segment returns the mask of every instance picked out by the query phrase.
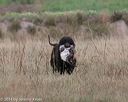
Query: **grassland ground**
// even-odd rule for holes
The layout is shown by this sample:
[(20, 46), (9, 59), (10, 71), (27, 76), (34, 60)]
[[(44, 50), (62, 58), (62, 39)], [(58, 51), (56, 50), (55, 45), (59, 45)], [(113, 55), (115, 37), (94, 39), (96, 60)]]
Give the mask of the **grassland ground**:
[(116, 11), (119, 10), (127, 10), (128, 4), (127, 0), (121, 0), (123, 1), (117, 0), (106, 0), (108, 1), (102, 0), (78, 0), (80, 1), (76, 0), (53, 0), (55, 1), (49, 0), (44, 0), (42, 10), (47, 11), (64, 11), (79, 10), (85, 10), (83, 11), (93, 10), (97, 11), (108, 10), (110, 12)]
[[(32, 12), (35, 11), (50, 11), (54, 12), (71, 11), (81, 10), (88, 11), (94, 11), (98, 12), (105, 11), (111, 12), (116, 11), (127, 11), (128, 9), (128, 4), (127, 0), (121, 0), (123, 1), (117, 0), (96, 0), (98, 1), (94, 0), (64, 0), (35, 0), (36, 1), (32, 0), (0, 0), (0, 13), (4, 11), (5, 12), (11, 12), (9, 11), (15, 12), (13, 11), (17, 12), (32, 11)], [(15, 6), (10, 6), (10, 4), (13, 5)], [(27, 7), (26, 6), (26, 5), (31, 5)], [(1, 9), (2, 6), (2, 11)]]
[(38, 40), (28, 40), (25, 42), (13, 42), (9, 40), (5, 40), (0, 42), (0, 97), (26, 98), (41, 98), (41, 102), (43, 101), (48, 102), (72, 102), (70, 101), (77, 102), (127, 102), (128, 100), (128, 52), (128, 37), (125, 37), (125, 39), (115, 38), (102, 38), (90, 40), (85, 40), (75, 39), (76, 45), (77, 55), (76, 53), (77, 59), (77, 66), (72, 75), (66, 75), (53, 74), (51, 66), (49, 65), (50, 55), (52, 49), (48, 42), (46, 38), (42, 41)]
[[(7, 6), (0, 8), (0, 75), (0, 102), (21, 101), (17, 100), (23, 98), (23, 102), (44, 102), (127, 102), (128, 100), (128, 43), (128, 14), (127, 10), (128, 6), (128, 0), (106, 0), (53, 0), (34, 0), (38, 1), (37, 6), (33, 6), (35, 2), (32, 0), (0, 0), (0, 5), (7, 5)], [(73, 37), (76, 43), (76, 48), (77, 66), (72, 75), (61, 75), (57, 73), (53, 74), (52, 69), (49, 63), (52, 47), (48, 43), (48, 39), (46, 38), (49, 33), (52, 38), (53, 42), (61, 37), (65, 35), (69, 35)], [(17, 7), (10, 6), (7, 4), (17, 4)], [(33, 4), (28, 6), (20, 5), (26, 3)], [(31, 100), (34, 98), (39, 98), (39, 100)], [(118, 12), (113, 13), (113, 11), (122, 11)], [(38, 11), (46, 11), (44, 12), (40, 12), (36, 13)], [(22, 12), (28, 12), (26, 13), (20, 13)], [(15, 3), (11, 1), (16, 1)], [(34, 13), (31, 13), (32, 10)]]

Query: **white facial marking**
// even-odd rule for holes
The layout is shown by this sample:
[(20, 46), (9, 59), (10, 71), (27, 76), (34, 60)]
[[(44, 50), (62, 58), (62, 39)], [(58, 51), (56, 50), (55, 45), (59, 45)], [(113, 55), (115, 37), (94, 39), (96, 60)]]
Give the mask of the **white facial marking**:
[(60, 53), (61, 59), (64, 61), (66, 61), (67, 58), (70, 54), (69, 49), (66, 48), (63, 52)]
[[(60, 55), (62, 60), (65, 61), (66, 61), (67, 58), (70, 54), (69, 49), (74, 46), (72, 44), (69, 48), (65, 48), (64, 44), (63, 46), (62, 44), (59, 49), (60, 51)], [(61, 53), (61, 49), (63, 48), (63, 51)]]

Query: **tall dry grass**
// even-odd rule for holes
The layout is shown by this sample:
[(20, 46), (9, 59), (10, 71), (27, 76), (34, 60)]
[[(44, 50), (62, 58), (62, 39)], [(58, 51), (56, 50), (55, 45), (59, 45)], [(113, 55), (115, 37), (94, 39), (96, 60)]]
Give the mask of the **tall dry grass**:
[[(107, 38), (87, 40), (82, 40), (79, 38), (75, 38), (77, 54), (76, 53), (77, 59), (77, 66), (72, 75), (66, 75), (53, 74), (51, 66), (49, 65), (50, 55), (52, 48), (48, 43), (47, 39), (42, 40), (44, 41), (34, 40), (30, 40), (23, 42), (12, 42), (8, 40), (2, 41), (0, 43), (0, 98), (4, 98), (8, 97), (13, 98), (40, 98), (39, 102), (127, 102), (128, 100), (128, 45), (128, 39), (127, 37), (124, 39)], [(28, 102), (37, 102), (35, 101), (25, 101)]]

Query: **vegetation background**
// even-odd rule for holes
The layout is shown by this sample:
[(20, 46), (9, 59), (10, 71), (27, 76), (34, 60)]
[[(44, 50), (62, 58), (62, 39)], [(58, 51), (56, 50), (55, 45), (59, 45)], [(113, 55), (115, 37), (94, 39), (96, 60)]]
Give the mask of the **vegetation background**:
[(128, 4), (127, 0), (121, 0), (123, 1), (117, 0), (106, 0), (108, 1), (104, 0), (0, 0), (0, 5), (4, 5), (17, 4), (35, 4), (39, 3), (38, 4), (42, 5), (42, 6), (41, 10), (46, 11), (64, 11), (79, 10), (86, 10), (84, 11), (93, 10), (99, 11), (106, 10), (112, 11), (119, 10), (127, 10)]
[[(127, 102), (128, 100), (128, 43), (128, 1), (124, 0), (120, 1), (121, 0), (0, 0), (0, 102), (7, 101), (7, 102), (12, 101), (19, 101), (18, 99), (22, 98), (22, 102)], [(76, 48), (77, 66), (74, 71), (72, 75), (65, 74), (61, 75), (58, 73), (53, 74), (52, 69), (49, 63), (52, 47), (48, 43), (47, 35), (50, 34), (52, 42), (58, 42), (61, 37), (66, 35), (71, 36), (74, 40), (76, 44)], [(39, 98), (39, 100), (33, 100), (33, 98)]]

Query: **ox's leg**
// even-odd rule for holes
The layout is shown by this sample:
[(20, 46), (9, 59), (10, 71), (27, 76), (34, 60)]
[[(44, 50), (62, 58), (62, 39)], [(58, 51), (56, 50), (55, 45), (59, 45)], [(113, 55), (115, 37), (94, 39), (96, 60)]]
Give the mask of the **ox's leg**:
[(65, 62), (63, 62), (60, 72), (61, 75), (64, 74), (65, 70)]
[(71, 67), (69, 65), (66, 70), (69, 75), (73, 72)]

